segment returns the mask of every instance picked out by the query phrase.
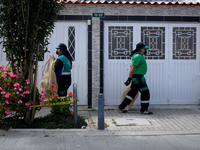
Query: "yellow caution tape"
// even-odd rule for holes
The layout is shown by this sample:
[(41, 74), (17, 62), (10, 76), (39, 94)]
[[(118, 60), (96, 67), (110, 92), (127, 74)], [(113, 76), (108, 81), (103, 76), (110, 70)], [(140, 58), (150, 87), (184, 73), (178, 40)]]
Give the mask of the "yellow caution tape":
[[(27, 106), (28, 108), (31, 107), (43, 107), (57, 105), (61, 105), (68, 104), (72, 103), (77, 102), (79, 101), (77, 97), (73, 99), (73, 101), (64, 102), (60, 102), (56, 103), (48, 104), (37, 105)], [(2, 104), (1, 106), (0, 104), (0, 109), (4, 109), (3, 108), (5, 109), (5, 106), (4, 108)], [(9, 110), (9, 107), (6, 107), (7, 110), (8, 108)], [(61, 98), (62, 98), (62, 97), (61, 96)]]
[[(52, 98), (48, 98), (48, 99), (42, 101), (45, 101), (43, 102), (52, 101)], [(58, 97), (58, 99), (65, 99), (67, 97)]]
[(49, 104), (37, 105), (27, 106), (30, 107), (42, 107), (47, 106), (60, 105), (69, 104), (75, 102), (73, 101), (70, 101), (66, 102), (62, 102)]

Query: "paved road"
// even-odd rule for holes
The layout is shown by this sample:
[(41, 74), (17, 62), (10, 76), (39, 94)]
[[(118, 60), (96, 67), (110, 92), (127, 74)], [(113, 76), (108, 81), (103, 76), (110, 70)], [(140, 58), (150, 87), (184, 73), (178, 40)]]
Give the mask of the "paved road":
[[(131, 150), (129, 149), (136, 150), (200, 150), (200, 145), (199, 143), (200, 139), (200, 135), (171, 135), (149, 136), (131, 136), (107, 135), (101, 134), (97, 135), (89, 134), (92, 132), (76, 132), (76, 136), (74, 132), (59, 132), (61, 133), (56, 132), (56, 134), (52, 133), (44, 133), (37, 132), (33, 133), (24, 133), (0, 136), (0, 150), (89, 150), (87, 149), (94, 150)], [(107, 132), (105, 131), (99, 131), (102, 132)]]

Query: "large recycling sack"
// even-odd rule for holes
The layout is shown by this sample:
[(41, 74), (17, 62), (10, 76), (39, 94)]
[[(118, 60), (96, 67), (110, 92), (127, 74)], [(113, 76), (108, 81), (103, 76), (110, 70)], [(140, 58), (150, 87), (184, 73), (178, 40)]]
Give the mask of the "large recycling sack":
[[(131, 86), (132, 82), (127, 86), (125, 86), (124, 90), (123, 90), (121, 98), (121, 102), (122, 102), (127, 94), (131, 89)], [(125, 111), (126, 109), (128, 111), (132, 106), (137, 98), (139, 94), (139, 92), (138, 92), (130, 104), (125, 107)]]
[[(40, 84), (39, 91), (41, 92), (42, 90), (47, 91), (45, 90), (50, 89), (52, 88), (51, 85), (52, 84), (53, 84), (55, 85), (54, 89), (58, 90), (56, 89), (58, 89), (58, 85), (56, 79), (56, 75), (54, 71), (55, 57), (52, 55), (51, 54), (49, 58), (46, 62), (43, 70), (42, 73), (43, 76), (41, 81)], [(48, 96), (47, 93), (45, 93), (43, 94), (47, 97)]]

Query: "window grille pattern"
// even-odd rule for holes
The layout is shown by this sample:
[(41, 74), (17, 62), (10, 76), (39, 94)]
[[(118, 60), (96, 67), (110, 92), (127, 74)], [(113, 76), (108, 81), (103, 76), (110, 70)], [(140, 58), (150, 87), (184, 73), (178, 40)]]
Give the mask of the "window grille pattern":
[(130, 54), (133, 49), (133, 27), (131, 26), (110, 26), (108, 32), (109, 32), (108, 35), (109, 36), (108, 41), (108, 47), (109, 49), (108, 56), (109, 54), (108, 58), (111, 59), (130, 59)]
[(196, 59), (196, 27), (173, 27), (173, 59), (185, 59), (189, 60)]
[(75, 27), (68, 27), (68, 48), (69, 52), (71, 55), (74, 61), (75, 59)]
[(145, 45), (149, 46), (149, 49), (147, 49), (147, 52), (145, 56), (146, 59), (165, 59), (165, 27), (141, 27), (141, 40)]

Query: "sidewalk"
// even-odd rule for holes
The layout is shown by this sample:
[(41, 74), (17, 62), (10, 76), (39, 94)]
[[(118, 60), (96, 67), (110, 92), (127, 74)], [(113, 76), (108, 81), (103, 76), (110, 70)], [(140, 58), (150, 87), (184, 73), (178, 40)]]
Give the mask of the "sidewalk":
[[(8, 132), (24, 131), (33, 132), (31, 131), (38, 132), (54, 132), (58, 131), (59, 133), (64, 132), (70, 132), (67, 134), (96, 135), (153, 135), (176, 134), (200, 134), (200, 105), (150, 105), (149, 110), (155, 113), (152, 115), (146, 115), (140, 114), (139, 109), (140, 111), (140, 106), (134, 106), (126, 113), (121, 113), (117, 108), (117, 106), (104, 106), (104, 114), (105, 130), (98, 130), (98, 108), (88, 109), (87, 106), (78, 106), (78, 115), (88, 118), (86, 120), (88, 124), (87, 129), (57, 129), (53, 130), (43, 129), (36, 129), (31, 130), (27, 129), (12, 129)], [(51, 112), (48, 107), (44, 107), (41, 111), (36, 114), (36, 117), (45, 115)], [(81, 132), (85, 130), (87, 132)]]
[[(134, 106), (126, 113), (121, 113), (117, 108), (117, 106), (105, 106), (104, 111), (105, 131), (110, 131), (116, 134), (131, 135), (148, 135), (171, 134), (200, 134), (200, 105), (150, 105), (149, 110), (155, 113), (152, 115), (146, 115), (140, 114), (139, 109), (140, 111), (140, 106)], [(87, 109), (83, 107), (79, 106), (78, 110), (78, 114), (82, 116), (88, 117), (90, 129), (93, 131), (98, 131), (98, 110), (94, 109)]]

